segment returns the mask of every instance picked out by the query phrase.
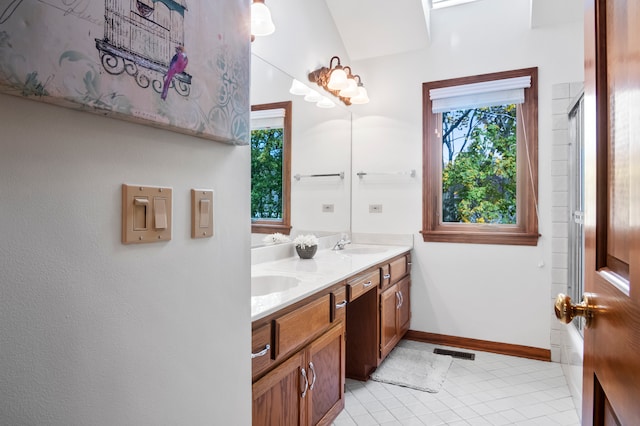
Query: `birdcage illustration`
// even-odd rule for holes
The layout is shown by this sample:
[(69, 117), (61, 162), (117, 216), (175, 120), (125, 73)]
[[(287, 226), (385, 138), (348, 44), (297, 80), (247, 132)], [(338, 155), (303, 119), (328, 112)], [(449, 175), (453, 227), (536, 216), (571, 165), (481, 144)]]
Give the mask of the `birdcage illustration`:
[[(157, 93), (161, 93), (163, 88), (163, 78), (168, 72), (171, 60), (177, 47), (184, 47), (184, 20), (187, 9), (185, 0), (105, 0), (105, 12), (104, 39), (96, 39), (96, 47), (100, 53), (101, 63), (107, 73), (114, 75), (126, 74), (134, 78), (139, 87), (145, 88), (152, 87)], [(175, 74), (170, 83), (177, 93), (185, 97), (189, 95), (192, 76), (184, 71)]]

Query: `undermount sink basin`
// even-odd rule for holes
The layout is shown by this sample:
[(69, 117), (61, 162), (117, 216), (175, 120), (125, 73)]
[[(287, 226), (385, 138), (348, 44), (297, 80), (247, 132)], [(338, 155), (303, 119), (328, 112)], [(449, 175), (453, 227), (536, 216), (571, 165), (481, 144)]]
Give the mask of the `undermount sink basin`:
[(251, 293), (252, 297), (257, 296), (262, 296), (275, 293), (283, 292), (300, 285), (300, 280), (294, 277), (275, 275), (265, 275), (263, 276), (253, 276), (251, 279)]
[(347, 246), (340, 252), (344, 254), (360, 254), (364, 255), (369, 254), (376, 254), (385, 252), (387, 248), (369, 247), (349, 247)]

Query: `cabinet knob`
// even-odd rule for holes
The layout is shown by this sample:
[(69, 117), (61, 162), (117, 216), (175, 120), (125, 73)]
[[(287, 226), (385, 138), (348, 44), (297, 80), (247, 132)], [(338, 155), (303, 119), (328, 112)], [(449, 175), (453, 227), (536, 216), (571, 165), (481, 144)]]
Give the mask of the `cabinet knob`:
[(389, 279), (391, 276), (391, 274), (384, 274), (383, 277), (383, 279)]

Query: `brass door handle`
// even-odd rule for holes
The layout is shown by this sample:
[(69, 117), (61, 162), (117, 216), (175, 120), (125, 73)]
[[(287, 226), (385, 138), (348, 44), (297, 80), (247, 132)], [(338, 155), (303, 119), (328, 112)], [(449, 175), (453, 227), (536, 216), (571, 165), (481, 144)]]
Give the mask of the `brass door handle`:
[(568, 324), (576, 317), (580, 316), (585, 318), (586, 323), (584, 324), (588, 327), (590, 325), (597, 308), (593, 303), (593, 295), (589, 293), (585, 293), (583, 296), (583, 301), (579, 304), (573, 304), (570, 296), (560, 293), (556, 298), (554, 308), (556, 317), (563, 323)]

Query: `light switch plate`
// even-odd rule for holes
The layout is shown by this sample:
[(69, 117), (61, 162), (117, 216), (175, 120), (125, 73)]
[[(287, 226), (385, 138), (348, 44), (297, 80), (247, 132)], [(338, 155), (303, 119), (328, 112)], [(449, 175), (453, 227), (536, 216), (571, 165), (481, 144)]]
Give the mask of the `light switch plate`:
[(213, 220), (214, 211), (213, 208), (213, 190), (205, 189), (191, 189), (191, 238), (210, 238), (214, 235)]
[(172, 188), (140, 185), (132, 185), (122, 184), (122, 244), (133, 244), (159, 242), (171, 240), (172, 224)]

